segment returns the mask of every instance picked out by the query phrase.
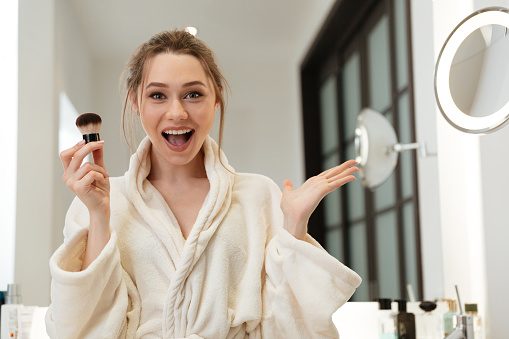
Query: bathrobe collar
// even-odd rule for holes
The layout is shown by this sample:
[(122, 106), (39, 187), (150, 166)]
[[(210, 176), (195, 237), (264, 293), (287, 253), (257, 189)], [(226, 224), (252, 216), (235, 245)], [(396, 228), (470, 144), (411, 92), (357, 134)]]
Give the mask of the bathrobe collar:
[[(208, 135), (202, 148), (205, 155), (205, 169), (210, 184), (210, 188), (189, 236), (185, 242), (175, 217), (161, 195), (147, 179), (151, 167), (150, 158), (151, 141), (148, 137), (144, 138), (135, 154), (131, 157), (129, 170), (126, 174), (126, 181), (128, 193), (137, 211), (148, 221), (148, 225), (162, 242), (173, 262), (169, 272), (171, 282), (168, 290), (163, 317), (163, 338), (170, 338), (174, 333), (175, 319), (174, 314), (179, 306), (178, 300), (182, 300), (185, 280), (198, 260), (226, 214), (231, 204), (234, 170), (228, 163), (226, 158), (212, 138)], [(218, 153), (222, 157), (222, 161), (228, 170), (219, 162)]]

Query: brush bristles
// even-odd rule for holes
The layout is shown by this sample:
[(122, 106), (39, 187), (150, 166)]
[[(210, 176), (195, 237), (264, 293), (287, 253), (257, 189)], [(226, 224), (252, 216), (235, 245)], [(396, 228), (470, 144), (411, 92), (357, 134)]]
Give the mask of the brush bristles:
[(100, 116), (94, 113), (84, 113), (79, 116), (76, 121), (76, 125), (80, 131), (83, 135), (88, 134), (90, 134), (99, 133), (100, 131), (102, 120)]

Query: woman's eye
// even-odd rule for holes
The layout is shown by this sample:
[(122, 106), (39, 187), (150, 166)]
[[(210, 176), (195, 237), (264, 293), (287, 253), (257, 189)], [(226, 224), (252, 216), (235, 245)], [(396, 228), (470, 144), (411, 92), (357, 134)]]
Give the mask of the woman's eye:
[(161, 93), (154, 93), (149, 96), (152, 98), (158, 100), (164, 99), (164, 95)]
[(201, 96), (203, 96), (198, 92), (192, 92), (188, 93), (185, 97), (185, 98), (190, 99), (196, 99), (200, 97)]

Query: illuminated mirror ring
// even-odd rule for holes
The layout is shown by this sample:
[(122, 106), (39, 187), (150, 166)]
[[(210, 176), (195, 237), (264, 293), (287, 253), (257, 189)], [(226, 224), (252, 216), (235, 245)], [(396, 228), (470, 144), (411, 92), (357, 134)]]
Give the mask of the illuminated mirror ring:
[[(435, 93), (438, 105), (445, 119), (453, 126), (462, 131), (475, 134), (486, 133), (493, 131), (503, 126), (509, 119), (509, 99), (500, 104), (494, 112), (488, 112), (488, 115), (476, 116), (470, 115), (460, 110), (453, 97), (450, 86), (451, 69), (455, 57), (458, 51), (467, 38), (475, 31), (487, 26), (491, 27), (502, 26), (506, 31), (504, 34), (506, 35), (509, 27), (509, 12), (507, 9), (498, 7), (490, 7), (474, 13), (461, 22), (453, 31), (449, 36), (443, 46), (437, 61), (435, 72)], [(483, 65), (479, 67), (497, 67)], [(480, 72), (485, 70), (481, 68)]]

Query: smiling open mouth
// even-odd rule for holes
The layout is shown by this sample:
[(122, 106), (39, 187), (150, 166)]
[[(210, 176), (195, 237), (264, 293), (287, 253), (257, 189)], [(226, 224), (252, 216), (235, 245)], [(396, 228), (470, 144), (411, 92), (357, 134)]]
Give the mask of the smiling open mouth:
[(183, 145), (190, 139), (194, 132), (194, 130), (190, 129), (186, 129), (184, 130), (171, 130), (163, 131), (162, 135), (166, 138), (171, 145), (176, 146), (181, 146)]

